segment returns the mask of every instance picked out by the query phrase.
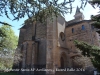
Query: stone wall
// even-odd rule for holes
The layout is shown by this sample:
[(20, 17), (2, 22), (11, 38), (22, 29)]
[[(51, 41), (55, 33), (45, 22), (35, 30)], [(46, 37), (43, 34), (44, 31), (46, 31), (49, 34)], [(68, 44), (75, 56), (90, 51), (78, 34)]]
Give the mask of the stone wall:
[(18, 43), (18, 47), (20, 47), (24, 40), (24, 36), (26, 29), (20, 29), (20, 31)]
[(36, 39), (38, 39), (45, 38), (46, 40), (46, 33), (47, 27), (46, 23), (42, 23), (38, 22), (37, 24), (36, 22)]
[[(58, 38), (57, 36), (58, 40), (58, 45), (56, 46), (62, 47), (66, 47), (66, 45), (65, 42), (66, 44), (65, 40), (66, 42), (65, 36), (66, 38), (65, 33), (65, 20), (62, 16), (58, 16), (57, 21), (57, 34)], [(60, 34), (60, 33), (64, 33), (64, 40), (62, 41)], [(54, 30), (55, 30), (55, 29), (54, 28)]]
[[(84, 23), (80, 23), (72, 26), (66, 27), (66, 43), (68, 48), (72, 50), (75, 50), (76, 49), (73, 41), (76, 40), (83, 41), (88, 43), (92, 45), (97, 45), (96, 31), (95, 33), (95, 31), (91, 29), (91, 25), (87, 22), (82, 22)], [(85, 30), (82, 30), (82, 25), (86, 26), (85, 27)], [(74, 32), (72, 34), (72, 28), (74, 28)], [(95, 35), (95, 39), (94, 37)]]
[[(22, 68), (29, 68), (27, 69), (34, 68), (45, 68), (46, 66), (46, 24), (42, 23), (36, 23), (38, 24), (32, 23), (28, 22), (30, 23), (25, 23), (27, 24), (20, 29), (19, 42), (19, 46), (22, 46), (26, 49), (22, 50), (24, 49), (21, 49), (22, 55), (23, 53)], [(34, 72), (24, 72), (22, 73), (30, 74), (30, 73), (34, 74)], [(32, 39), (34, 35), (35, 36), (36, 36), (34, 40)], [(24, 43), (27, 43), (27, 46), (24, 45)]]
[[(47, 44), (46, 48), (47, 46), (46, 51), (46, 67), (47, 69), (51, 69), (55, 70), (56, 68), (60, 68), (61, 66), (60, 57), (61, 59), (61, 53), (63, 52), (63, 48), (67, 46), (66, 45), (65, 41), (66, 40), (62, 41), (60, 35), (61, 32), (65, 33), (65, 19), (63, 17), (59, 16), (58, 18), (54, 17), (53, 20), (53, 22), (48, 19), (47, 24)], [(47, 75), (55, 75), (55, 71), (50, 71), (52, 72), (46, 72)], [(64, 50), (66, 51), (64, 51), (67, 56), (67, 52), (66, 48)], [(66, 60), (67, 62), (67, 59)]]
[[(53, 46), (54, 48), (53, 41), (53, 22), (52, 21), (48, 19), (47, 22), (47, 38), (46, 45), (47, 43), (46, 48), (46, 68), (49, 69), (53, 69)], [(47, 71), (46, 74), (49, 75), (53, 75), (53, 71)]]

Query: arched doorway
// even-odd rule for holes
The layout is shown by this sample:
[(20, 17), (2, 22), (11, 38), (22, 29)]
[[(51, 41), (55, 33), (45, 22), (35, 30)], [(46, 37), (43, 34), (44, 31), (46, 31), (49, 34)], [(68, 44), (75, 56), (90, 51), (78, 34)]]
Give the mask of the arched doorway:
[(61, 68), (64, 68), (64, 61), (63, 57), (62, 56), (60, 60), (61, 66)]
[(60, 60), (60, 67), (62, 68), (66, 68), (67, 66), (67, 60), (66, 53), (64, 51), (61, 55)]

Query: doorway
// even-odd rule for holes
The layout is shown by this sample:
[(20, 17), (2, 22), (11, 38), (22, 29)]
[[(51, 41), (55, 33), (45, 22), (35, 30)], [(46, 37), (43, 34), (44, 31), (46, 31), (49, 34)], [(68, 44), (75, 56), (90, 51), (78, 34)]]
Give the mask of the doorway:
[(64, 58), (62, 56), (60, 60), (61, 64), (61, 68), (64, 68)]
[(66, 53), (64, 51), (61, 55), (60, 62), (60, 67), (62, 68), (66, 68), (67, 66), (67, 60)]

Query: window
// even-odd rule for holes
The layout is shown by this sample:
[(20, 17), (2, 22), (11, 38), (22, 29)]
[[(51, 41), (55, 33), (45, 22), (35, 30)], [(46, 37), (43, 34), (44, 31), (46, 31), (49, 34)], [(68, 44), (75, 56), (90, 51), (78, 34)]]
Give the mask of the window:
[(74, 33), (74, 28), (72, 28), (72, 33)]
[(85, 26), (83, 24), (82, 26), (82, 30), (85, 30)]
[(66, 40), (65, 39), (65, 35), (62, 31), (60, 34), (60, 36), (62, 41)]
[(92, 30), (94, 30), (94, 26), (92, 24), (91, 26)]

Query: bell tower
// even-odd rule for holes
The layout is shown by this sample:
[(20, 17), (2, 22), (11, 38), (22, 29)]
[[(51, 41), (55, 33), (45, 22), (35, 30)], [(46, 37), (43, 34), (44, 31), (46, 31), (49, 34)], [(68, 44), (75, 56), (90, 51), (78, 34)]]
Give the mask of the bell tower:
[(84, 16), (82, 12), (81, 12), (79, 7), (77, 6), (76, 12), (74, 16), (75, 19), (79, 21), (84, 20)]

